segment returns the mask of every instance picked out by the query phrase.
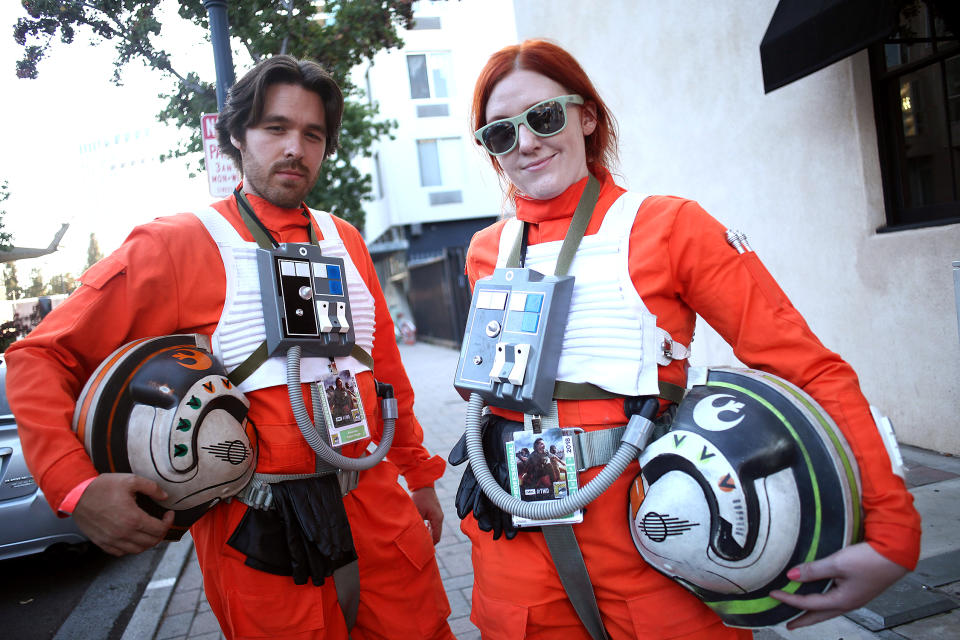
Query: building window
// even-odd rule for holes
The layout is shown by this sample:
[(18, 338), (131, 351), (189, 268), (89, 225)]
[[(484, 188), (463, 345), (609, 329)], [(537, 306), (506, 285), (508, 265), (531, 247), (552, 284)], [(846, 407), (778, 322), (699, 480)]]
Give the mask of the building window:
[(887, 218), (887, 230), (960, 222), (960, 40), (934, 12), (930, 11), (926, 2), (917, 1), (901, 12), (899, 26), (891, 37), (870, 49), (874, 97)]
[(441, 29), (441, 21), (440, 17), (415, 17), (410, 30), (437, 30)]
[(462, 155), (462, 140), (457, 138), (418, 139), (417, 146), (421, 185), (427, 193), (430, 206), (463, 202), (461, 187), (463, 178)]
[(447, 51), (407, 55), (407, 61), (411, 98), (417, 102), (417, 117), (445, 116), (449, 114), (448, 99), (451, 94), (450, 82), (451, 74), (450, 55)]

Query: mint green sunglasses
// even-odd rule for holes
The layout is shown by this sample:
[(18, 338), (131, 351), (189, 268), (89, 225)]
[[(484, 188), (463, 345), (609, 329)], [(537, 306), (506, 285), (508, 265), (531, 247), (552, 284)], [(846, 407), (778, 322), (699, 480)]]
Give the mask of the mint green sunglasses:
[(523, 123), (533, 134), (542, 137), (549, 137), (562, 132), (567, 123), (566, 104), (571, 103), (581, 105), (585, 102), (580, 95), (564, 95), (537, 103), (517, 116), (496, 120), (477, 130), (475, 136), (479, 142), (491, 155), (498, 156), (510, 152), (517, 144), (519, 137), (518, 126)]

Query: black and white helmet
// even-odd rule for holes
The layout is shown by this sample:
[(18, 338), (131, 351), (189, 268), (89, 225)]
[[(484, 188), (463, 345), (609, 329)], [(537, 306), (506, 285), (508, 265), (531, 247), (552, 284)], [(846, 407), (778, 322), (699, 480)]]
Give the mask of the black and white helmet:
[(829, 555), (860, 539), (862, 522), (859, 472), (847, 441), (828, 414), (804, 391), (777, 376), (749, 369), (690, 369), (690, 384), (669, 432), (646, 448), (640, 457), (641, 471), (631, 487), (628, 517), (633, 540), (646, 562), (696, 594), (730, 626), (759, 627), (775, 625), (799, 615), (801, 611), (767, 597), (774, 588), (800, 594), (825, 592), (829, 580), (800, 584), (785, 576), (790, 567)]
[(249, 402), (227, 378), (222, 365), (211, 355), (207, 338), (200, 335), (173, 335), (136, 340), (119, 348), (102, 363), (86, 383), (75, 408), (73, 426), (98, 472), (129, 472), (154, 481), (165, 490), (170, 498), (160, 503), (141, 497), (139, 506), (158, 517), (166, 508), (176, 511), (175, 521), (168, 538), (177, 539), (217, 501), (237, 494), (251, 478), (256, 464), (256, 433), (246, 418)]

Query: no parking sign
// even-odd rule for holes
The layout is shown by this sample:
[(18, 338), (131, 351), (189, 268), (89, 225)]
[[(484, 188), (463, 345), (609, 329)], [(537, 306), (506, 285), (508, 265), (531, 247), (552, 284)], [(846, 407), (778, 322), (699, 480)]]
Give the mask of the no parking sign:
[(241, 179), (241, 175), (231, 159), (222, 153), (217, 141), (216, 124), (218, 117), (217, 113), (201, 115), (201, 126), (205, 163), (210, 194), (216, 197), (224, 197), (230, 195)]

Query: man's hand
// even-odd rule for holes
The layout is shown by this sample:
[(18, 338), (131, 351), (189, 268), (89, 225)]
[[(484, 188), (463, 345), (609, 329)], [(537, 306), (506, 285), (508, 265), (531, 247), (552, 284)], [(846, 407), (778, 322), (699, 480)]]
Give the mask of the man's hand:
[(417, 509), (421, 516), (425, 521), (432, 536), (434, 546), (438, 543), (442, 534), (442, 524), (444, 515), (434, 488), (430, 487), (425, 487), (412, 492), (411, 497)]
[(137, 492), (158, 501), (167, 499), (167, 494), (154, 482), (133, 474), (123, 473), (106, 473), (97, 477), (86, 487), (75, 508), (72, 515), (78, 526), (94, 543), (108, 553), (118, 556), (140, 552), (154, 546), (163, 539), (174, 520), (174, 511), (167, 511), (161, 519), (154, 518), (139, 508), (135, 501)]
[(789, 605), (806, 610), (804, 614), (788, 623), (786, 628), (793, 629), (817, 623), (834, 617), (864, 605), (906, 574), (907, 569), (885, 558), (864, 542), (847, 547), (822, 559), (796, 566), (787, 573), (788, 577), (799, 582), (807, 582), (830, 578), (834, 580), (832, 587), (822, 594), (796, 595), (777, 590), (771, 592), (770, 596)]

